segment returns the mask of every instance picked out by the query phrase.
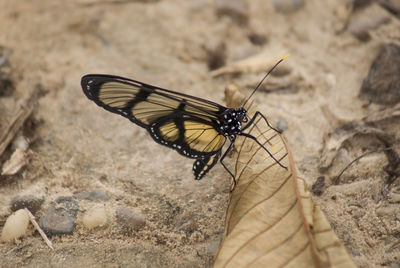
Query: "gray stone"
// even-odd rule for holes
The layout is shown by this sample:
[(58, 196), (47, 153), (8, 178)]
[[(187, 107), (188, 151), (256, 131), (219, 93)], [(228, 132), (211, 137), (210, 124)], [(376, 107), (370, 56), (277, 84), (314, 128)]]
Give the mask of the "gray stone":
[(273, 3), (275, 10), (278, 12), (286, 14), (294, 12), (300, 9), (304, 6), (304, 0), (274, 0)]
[(220, 16), (229, 16), (231, 19), (239, 24), (246, 24), (248, 21), (248, 7), (245, 1), (241, 0), (217, 0), (216, 3), (217, 10), (217, 14)]
[(251, 43), (258, 46), (261, 46), (267, 43), (268, 41), (268, 37), (266, 35), (253, 32), (249, 34), (248, 37)]
[(7, 97), (12, 95), (15, 90), (15, 86), (9, 75), (1, 71), (0, 72), (0, 97)]
[(375, 16), (366, 15), (360, 16), (362, 15), (355, 17), (348, 22), (347, 30), (351, 33), (359, 40), (365, 42), (370, 40), (371, 38), (370, 31), (371, 31), (378, 28), (382, 25), (386, 24), (390, 22), (390, 17), (386, 15), (373, 15)]
[(90, 192), (86, 192), (80, 193), (75, 194), (74, 197), (81, 200), (84, 199), (92, 201), (108, 201), (110, 198), (105, 192), (100, 189), (97, 189)]
[(44, 201), (44, 198), (31, 195), (21, 195), (13, 198), (10, 203), (10, 207), (12, 211), (16, 211), (20, 209), (26, 208), (33, 214), (34, 214), (38, 211), (39, 211)]
[(325, 183), (325, 177), (323, 176), (319, 176), (312, 186), (311, 191), (313, 194), (319, 196), (323, 194), (327, 187)]
[(276, 125), (277, 131), (278, 129), (281, 133), (287, 130), (289, 126), (288, 125), (288, 124), (287, 120), (283, 119), (281, 119), (277, 121)]
[(206, 48), (207, 54), (207, 63), (209, 70), (214, 70), (219, 68), (225, 65), (226, 61), (226, 45), (223, 41), (217, 45), (213, 47)]
[(40, 226), (49, 236), (53, 235), (72, 234), (75, 227), (76, 218), (79, 206), (77, 201), (72, 197), (59, 197), (54, 201), (46, 212), (44, 216), (40, 220)]
[(381, 6), (385, 8), (391, 13), (397, 16), (398, 17), (400, 17), (400, 1), (396, 0), (385, 0), (383, 1), (378, 1), (378, 2)]
[(214, 256), (219, 248), (219, 247), (221, 243), (221, 241), (219, 240), (213, 240), (215, 241), (211, 241), (208, 245), (207, 250), (207, 254), (213, 256)]
[(360, 95), (361, 96), (373, 102), (381, 104), (392, 105), (399, 103), (400, 99), (400, 46), (393, 44), (389, 44), (384, 46), (383, 46), (380, 52), (375, 59), (372, 64), (367, 77), (364, 80), (361, 88)]
[(136, 210), (130, 208), (124, 207), (118, 207), (116, 210), (116, 220), (118, 225), (120, 225), (121, 229), (124, 233), (130, 233), (133, 231), (137, 231), (141, 229), (145, 226), (146, 222), (146, 219), (144, 215), (140, 212)]

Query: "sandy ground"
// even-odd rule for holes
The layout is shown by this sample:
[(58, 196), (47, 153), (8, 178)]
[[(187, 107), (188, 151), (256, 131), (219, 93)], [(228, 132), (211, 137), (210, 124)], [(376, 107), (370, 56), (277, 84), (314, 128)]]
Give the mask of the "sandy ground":
[[(144, 130), (123, 118), (99, 109), (84, 96), (80, 87), (80, 76), (89, 73), (116, 74), (223, 103), (224, 87), (235, 82), (248, 95), (266, 70), (248, 70), (237, 76), (227, 75), (213, 78), (207, 65), (216, 48), (223, 42), (221, 53), (225, 53), (227, 64), (260, 52), (267, 62), (275, 62), (288, 52), (292, 56), (282, 64), (292, 71), (289, 75), (270, 78), (292, 86), (270, 92), (260, 91), (254, 97), (263, 112), (273, 124), (288, 125), (284, 133), (292, 149), (300, 175), (312, 186), (318, 177), (325, 176), (322, 194), (314, 197), (357, 264), (362, 267), (397, 266), (400, 262), (400, 214), (398, 193), (400, 189), (398, 179), (389, 185), (384, 167), (388, 164), (385, 153), (379, 150), (354, 164), (341, 177), (339, 182), (333, 180), (344, 166), (364, 152), (372, 138), (350, 139), (346, 161), (342, 162), (336, 151), (344, 136), (357, 131), (350, 128), (340, 131), (343, 124), (354, 122), (360, 124), (390, 106), (372, 104), (359, 97), (360, 86), (382, 44), (400, 41), (399, 19), (377, 4), (373, 4), (353, 14), (346, 8), (353, 2), (305, 0), (305, 6), (296, 12), (286, 14), (275, 11), (272, 3), (259, 0), (247, 1), (247, 24), (225, 16), (218, 16), (214, 0), (120, 1), (77, 0), (61, 2), (48, 0), (20, 1), (0, 0), (0, 45), (7, 49), (12, 68), (11, 77), (17, 86), (11, 97), (0, 99), (2, 127), (22, 97), (38, 85), (48, 92), (40, 101), (29, 124), (33, 139), (30, 148), (34, 154), (28, 166), (18, 175), (0, 178), (0, 222), (1, 226), (10, 213), (9, 202), (15, 195), (28, 194), (45, 197), (45, 203), (36, 216), (40, 217), (57, 197), (101, 188), (112, 198), (104, 203), (111, 216), (115, 208), (122, 205), (139, 209), (146, 217), (146, 228), (129, 235), (122, 234), (112, 215), (106, 227), (89, 231), (80, 225), (82, 214), (94, 203), (81, 201), (75, 234), (52, 238), (55, 250), (48, 249), (37, 233), (25, 237), (16, 244), (0, 244), (1, 266), (53, 267), (74, 265), (124, 267), (210, 267), (223, 232), (224, 217), (229, 197), (229, 177), (220, 165), (216, 166), (204, 180), (194, 181), (191, 173), (192, 161), (154, 143)], [(370, 41), (360, 41), (345, 28), (352, 19), (369, 22), (383, 18), (390, 19), (372, 29)], [(393, 133), (400, 133), (397, 117), (374, 126)], [(267, 42), (256, 46), (247, 37), (252, 34), (263, 35)], [(12, 152), (10, 147), (1, 161)]]

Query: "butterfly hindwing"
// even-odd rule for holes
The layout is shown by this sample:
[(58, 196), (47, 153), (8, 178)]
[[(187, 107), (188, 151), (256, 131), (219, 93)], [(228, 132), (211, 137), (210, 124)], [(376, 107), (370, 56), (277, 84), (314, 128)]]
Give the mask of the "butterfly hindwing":
[(87, 75), (82, 78), (81, 84), (85, 94), (90, 99), (100, 106), (111, 112), (119, 114), (129, 119), (140, 126), (146, 128), (151, 124), (178, 111), (185, 115), (195, 116), (207, 121), (218, 120), (218, 115), (227, 109), (216, 103), (206, 100), (188, 95), (164, 89), (153, 86), (133, 80), (116, 76), (106, 75)]
[(194, 162), (193, 167), (193, 172), (196, 180), (199, 180), (203, 178), (208, 172), (217, 162), (221, 154), (221, 152), (220, 150), (217, 154), (205, 157), (205, 158), (198, 159)]
[(225, 143), (226, 137), (217, 131), (214, 124), (200, 118), (181, 115), (177, 112), (172, 115), (162, 118), (158, 121), (153, 123), (148, 127), (148, 131), (155, 141), (163, 145), (167, 146), (176, 150), (181, 154), (187, 157), (196, 159), (217, 154), (221, 149)]

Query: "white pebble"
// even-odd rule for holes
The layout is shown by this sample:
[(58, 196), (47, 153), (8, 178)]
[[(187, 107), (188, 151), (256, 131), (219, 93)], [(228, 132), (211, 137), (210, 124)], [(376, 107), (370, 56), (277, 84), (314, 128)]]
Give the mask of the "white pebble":
[(334, 74), (330, 73), (329, 72), (326, 76), (326, 80), (329, 86), (331, 86), (331, 87), (335, 86), (337, 81), (336, 80), (336, 76)]
[(83, 217), (83, 223), (86, 228), (91, 229), (103, 226), (107, 224), (107, 215), (106, 211), (104, 207), (96, 207), (87, 211)]
[(1, 241), (6, 242), (11, 242), (18, 238), (22, 236), (26, 233), (29, 221), (29, 216), (25, 209), (20, 209), (8, 217), (2, 231), (1, 236)]
[(18, 148), (23, 151), (25, 152), (27, 151), (29, 147), (29, 143), (27, 138), (21, 135), (20, 135), (16, 137), (13, 142), (13, 146), (14, 148)]

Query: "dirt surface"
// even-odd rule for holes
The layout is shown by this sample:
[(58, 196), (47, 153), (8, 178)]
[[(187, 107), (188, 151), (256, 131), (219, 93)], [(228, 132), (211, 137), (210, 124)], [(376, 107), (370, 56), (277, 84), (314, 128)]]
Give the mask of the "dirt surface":
[[(360, 87), (381, 47), (388, 43), (400, 44), (400, 20), (396, 13), (375, 2), (361, 8), (352, 1), (327, 1), (307, 0), (299, 10), (287, 13), (277, 11), (272, 3), (260, 0), (248, 1), (236, 11), (221, 10), (221, 6), (210, 0), (118, 1), (77, 0), (60, 2), (47, 0), (21, 1), (0, 0), (0, 43), (10, 64), (9, 76), (15, 85), (15, 91), (0, 97), (0, 127), (2, 131), (22, 99), (37, 86), (47, 91), (25, 125), (24, 135), (30, 138), (31, 159), (26, 167), (16, 175), (0, 177), (0, 227), (10, 214), (10, 200), (17, 195), (31, 194), (46, 199), (35, 216), (39, 219), (57, 197), (100, 189), (110, 196), (110, 200), (101, 202), (110, 215), (106, 227), (88, 230), (82, 226), (82, 214), (100, 202), (81, 201), (74, 234), (51, 237), (55, 251), (50, 250), (34, 230), (16, 243), (0, 244), (1, 267), (103, 266), (126, 267), (210, 267), (223, 233), (225, 211), (229, 200), (229, 176), (219, 164), (202, 181), (194, 181), (191, 171), (193, 162), (162, 146), (155, 144), (146, 131), (123, 118), (100, 109), (85, 97), (80, 86), (80, 78), (86, 73), (104, 73), (125, 76), (166, 88), (224, 103), (224, 87), (234, 82), (248, 95), (269, 67), (255, 68), (256, 64), (231, 74), (213, 76), (208, 67), (217, 67), (259, 54), (258, 60), (269, 64), (275, 62), (287, 53), (292, 55), (283, 64), (283, 72), (270, 78), (268, 86), (275, 82), (274, 91), (264, 87), (254, 97), (263, 114), (267, 115), (271, 123), (282, 128), (293, 152), (300, 176), (312, 186), (319, 178), (314, 197), (359, 267), (397, 266), (400, 262), (400, 189), (398, 161), (399, 121), (398, 106), (376, 104), (359, 97)], [(115, 209), (121, 206), (136, 208), (146, 217), (146, 226), (139, 231), (124, 234), (115, 218)], [(0, 159), (3, 164), (13, 150), (11, 145)], [(362, 157), (337, 178), (344, 167), (365, 153)]]

